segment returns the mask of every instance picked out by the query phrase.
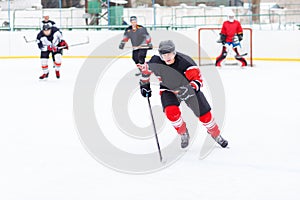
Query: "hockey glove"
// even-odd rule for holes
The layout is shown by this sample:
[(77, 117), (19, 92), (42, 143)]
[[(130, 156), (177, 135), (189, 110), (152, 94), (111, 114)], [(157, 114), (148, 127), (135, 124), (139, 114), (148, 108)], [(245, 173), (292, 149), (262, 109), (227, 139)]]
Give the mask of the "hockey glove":
[(58, 48), (56, 46), (52, 45), (48, 45), (47, 49), (49, 50), (47, 51), (57, 52), (58, 50)]
[(151, 43), (149, 43), (148, 46), (149, 49), (153, 49), (153, 44)]
[(237, 36), (240, 42), (243, 38), (243, 33), (239, 34), (237, 34)]
[(121, 42), (119, 45), (119, 49), (124, 49), (125, 43), (126, 42), (122, 41)]
[(185, 101), (194, 96), (195, 96), (195, 91), (191, 85), (189, 83), (188, 85), (182, 86), (181, 86), (178, 88), (174, 90), (176, 95), (181, 101)]
[(140, 83), (140, 90), (143, 97), (151, 97), (152, 92), (151, 90), (150, 83)]
[(225, 45), (226, 41), (226, 35), (220, 33), (220, 39), (216, 42), (221, 43), (223, 44), (221, 45)]
[(64, 47), (63, 48), (68, 50), (69, 48), (67, 42), (64, 40), (62, 40), (59, 44), (60, 47)]

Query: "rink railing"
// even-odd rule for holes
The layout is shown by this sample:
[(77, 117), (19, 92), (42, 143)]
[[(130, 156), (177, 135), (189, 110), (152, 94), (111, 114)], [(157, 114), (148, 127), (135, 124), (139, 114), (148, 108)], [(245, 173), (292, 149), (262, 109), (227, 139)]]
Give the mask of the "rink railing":
[[(155, 25), (152, 23), (153, 17), (147, 17), (147, 13), (138, 13), (139, 23), (152, 30), (159, 29), (173, 30), (186, 29), (195, 29), (199, 27), (220, 26), (227, 17), (224, 12), (221, 14), (206, 13), (206, 14), (196, 12), (200, 8), (189, 8), (186, 14), (180, 13), (185, 10), (181, 8), (174, 8), (172, 13), (168, 12), (158, 15)], [(242, 14), (236, 13), (236, 18), (245, 26), (251, 27), (255, 29), (264, 30), (294, 30), (299, 29), (300, 23), (300, 11), (296, 10), (282, 11), (280, 14), (279, 11), (273, 12), (273, 10), (269, 10), (267, 14), (266, 12), (257, 15), (251, 14)], [(51, 19), (55, 21), (61, 29), (76, 30), (100, 30), (104, 29), (111, 30), (123, 30), (128, 26), (108, 25), (107, 21), (102, 18), (98, 18), (98, 25), (86, 25), (87, 18), (83, 16), (84, 10), (76, 9), (62, 9), (61, 11), (57, 9), (51, 9)], [(13, 31), (26, 30), (39, 30), (41, 25), (42, 16), (44, 12), (49, 12), (50, 9), (44, 10), (13, 10), (9, 21), (8, 17), (4, 17), (4, 10), (0, 17), (0, 24), (2, 24), (0, 31), (9, 30)], [(124, 18), (129, 18), (129, 15), (135, 11), (133, 9), (126, 12), (124, 12)], [(6, 21), (8, 24), (4, 24)]]

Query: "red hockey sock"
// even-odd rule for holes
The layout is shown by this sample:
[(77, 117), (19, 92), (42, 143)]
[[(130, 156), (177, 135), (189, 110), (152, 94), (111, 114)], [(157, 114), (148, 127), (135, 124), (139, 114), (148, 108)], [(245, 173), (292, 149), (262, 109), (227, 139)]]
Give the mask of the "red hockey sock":
[(49, 73), (48, 65), (42, 65), (42, 69), (44, 74), (45, 74)]
[(211, 136), (214, 138), (217, 137), (220, 133), (220, 132), (219, 128), (214, 119), (212, 116), (211, 112), (210, 111), (205, 114), (199, 117), (199, 119), (207, 129), (208, 133), (212, 135)]
[(165, 109), (165, 113), (167, 117), (170, 121), (171, 123), (178, 133), (179, 134), (185, 134), (186, 132), (186, 124), (183, 120), (181, 116), (181, 114), (180, 110), (178, 106), (173, 106), (167, 106)]

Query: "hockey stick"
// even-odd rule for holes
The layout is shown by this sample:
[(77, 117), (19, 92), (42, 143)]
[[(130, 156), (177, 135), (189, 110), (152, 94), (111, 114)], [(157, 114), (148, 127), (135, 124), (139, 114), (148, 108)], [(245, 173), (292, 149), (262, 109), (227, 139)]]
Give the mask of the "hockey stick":
[[(244, 53), (242, 54), (233, 56), (237, 59), (239, 59), (244, 57), (244, 56), (248, 55), (248, 53)], [(231, 51), (230, 47), (229, 49), (230, 46), (226, 43), (221, 45), (225, 47), (227, 52)], [(241, 44), (237, 45), (240, 46), (241, 49)], [(233, 46), (232, 49), (234, 48)]]
[(149, 45), (141, 45), (139, 46), (133, 46), (131, 47), (133, 50), (144, 49), (150, 50), (154, 48), (153, 47), (151, 48), (150, 49)]
[[(69, 45), (68, 46), (69, 47), (78, 46), (86, 44), (90, 43), (89, 42), (89, 37), (87, 37), (87, 40), (83, 42), (73, 44)], [(60, 46), (62, 47), (58, 47), (58, 49), (63, 49), (67, 47), (67, 46)]]
[(154, 120), (153, 116), (152, 109), (150, 101), (150, 99), (147, 95), (148, 104), (149, 108), (152, 121), (152, 123), (155, 135), (157, 145), (160, 159), (160, 161), (161, 163), (163, 159), (162, 156), (160, 146), (158, 139), (157, 133)]
[(27, 40), (26, 36), (23, 36), (24, 39), (26, 43), (36, 42), (36, 38), (35, 40)]
[(242, 58), (242, 57), (247, 55), (249, 53), (243, 53), (245, 54), (237, 55), (234, 57), (238, 59), (241, 58)]

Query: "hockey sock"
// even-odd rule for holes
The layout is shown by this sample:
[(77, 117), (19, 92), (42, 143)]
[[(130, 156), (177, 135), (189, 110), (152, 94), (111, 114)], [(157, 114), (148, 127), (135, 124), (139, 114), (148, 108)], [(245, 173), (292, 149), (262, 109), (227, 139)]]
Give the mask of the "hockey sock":
[(60, 70), (61, 64), (62, 63), (54, 62), (55, 70), (58, 71)]
[(200, 120), (207, 129), (208, 133), (214, 138), (218, 136), (219, 134), (220, 136), (220, 132), (219, 128), (214, 119), (212, 116), (211, 112), (210, 111), (205, 114), (199, 117)]
[(44, 74), (48, 74), (49, 72), (48, 65), (43, 65), (42, 68)]
[(176, 129), (177, 133), (181, 135), (186, 133), (186, 124), (183, 120), (181, 116), (181, 113), (179, 107), (177, 106), (171, 105), (173, 106), (167, 106), (165, 109), (165, 113), (167, 117), (170, 121), (174, 128)]

